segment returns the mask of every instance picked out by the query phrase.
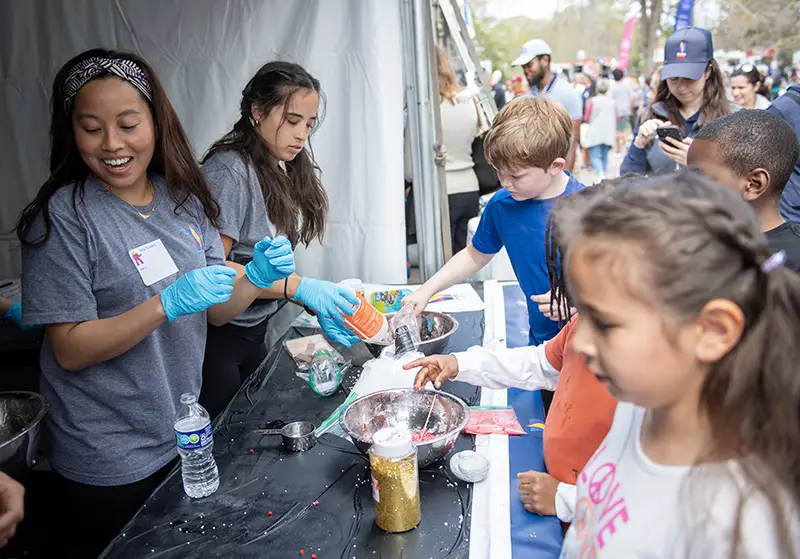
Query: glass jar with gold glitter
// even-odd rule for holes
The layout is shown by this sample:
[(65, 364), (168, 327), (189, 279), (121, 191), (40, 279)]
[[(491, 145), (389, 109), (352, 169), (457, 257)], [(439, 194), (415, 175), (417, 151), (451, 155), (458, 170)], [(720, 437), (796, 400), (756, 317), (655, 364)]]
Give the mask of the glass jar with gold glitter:
[(375, 502), (376, 522), (378, 527), (388, 532), (404, 532), (415, 528), (421, 520), (417, 451), (413, 444), (410, 432), (403, 427), (387, 427), (376, 432), (373, 436), (373, 445), (369, 450), (373, 496)]

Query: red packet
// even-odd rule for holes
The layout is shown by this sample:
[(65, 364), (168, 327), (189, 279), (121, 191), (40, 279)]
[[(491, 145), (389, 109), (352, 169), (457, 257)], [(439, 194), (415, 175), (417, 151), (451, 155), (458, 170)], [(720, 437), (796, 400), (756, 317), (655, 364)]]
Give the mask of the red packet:
[(470, 417), (468, 422), (463, 431), (464, 433), (478, 435), (496, 434), (517, 435), (523, 435), (527, 433), (520, 424), (512, 407), (508, 406), (504, 407), (500, 406), (478, 406), (470, 408)]

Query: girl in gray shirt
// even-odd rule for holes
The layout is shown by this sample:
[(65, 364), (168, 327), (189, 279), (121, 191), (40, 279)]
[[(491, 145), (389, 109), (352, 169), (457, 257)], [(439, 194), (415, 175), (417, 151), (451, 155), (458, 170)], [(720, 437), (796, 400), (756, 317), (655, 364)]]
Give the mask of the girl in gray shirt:
[(94, 49), (78, 55), (62, 67), (54, 81), (52, 106), (50, 176), (20, 217), (17, 232), (22, 243), (24, 323), (45, 325), (46, 336), (41, 355), (41, 390), (51, 406), (43, 430), (43, 443), (58, 482), (53, 504), (61, 524), (58, 556), (94, 557), (100, 553), (172, 468), (177, 451), (173, 424), (182, 392), (199, 393), (207, 321), (222, 325), (245, 309), (265, 287), (293, 272), (294, 262), (288, 242), (264, 240), (242, 279), (225, 262), (216, 223), (219, 210), (194, 159), (182, 126), (151, 66), (137, 55)]
[[(328, 212), (328, 199), (319, 176), (319, 170), (307, 141), (320, 122), (321, 87), (319, 81), (297, 64), (275, 60), (261, 67), (245, 87), (240, 105), (240, 117), (230, 132), (213, 144), (203, 159), (203, 171), (220, 208), (219, 230), (225, 255), (231, 266), (246, 264), (251, 259), (254, 242), (266, 235), (284, 234), (294, 246), (323, 240)], [(348, 347), (359, 340), (343, 324), (343, 313), (352, 314), (352, 305), (356, 303), (355, 294), (348, 288), (329, 282), (295, 275), (261, 292), (258, 300), (229, 324), (209, 329), (204, 366), (201, 402), (213, 416), (222, 411), (247, 377), (257, 368), (268, 352), (264, 340), (268, 319), (278, 310), (278, 300), (290, 300), (305, 307), (317, 315), (324, 332), (328, 337)]]

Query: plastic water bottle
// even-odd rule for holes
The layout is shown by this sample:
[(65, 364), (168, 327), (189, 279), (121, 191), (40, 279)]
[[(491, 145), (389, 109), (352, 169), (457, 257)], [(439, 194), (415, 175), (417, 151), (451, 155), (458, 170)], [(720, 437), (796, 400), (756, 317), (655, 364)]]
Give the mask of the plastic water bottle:
[(176, 432), (178, 452), (182, 460), (182, 476), (185, 493), (192, 498), (200, 498), (209, 496), (216, 492), (219, 486), (219, 475), (217, 466), (213, 456), (213, 432), (209, 414), (202, 406), (197, 403), (197, 397), (190, 393), (181, 394), (181, 408), (178, 413), (174, 426)]

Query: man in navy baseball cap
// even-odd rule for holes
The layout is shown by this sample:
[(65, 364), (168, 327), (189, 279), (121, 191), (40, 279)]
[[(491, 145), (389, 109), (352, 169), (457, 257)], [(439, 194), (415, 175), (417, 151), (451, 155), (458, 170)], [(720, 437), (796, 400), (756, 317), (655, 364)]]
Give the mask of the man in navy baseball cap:
[(661, 79), (665, 80), (669, 78), (684, 78), (692, 80), (700, 80), (707, 69), (713, 58), (713, 43), (711, 33), (705, 29), (694, 27), (688, 27), (675, 31), (667, 40), (665, 46), (665, 59)]

